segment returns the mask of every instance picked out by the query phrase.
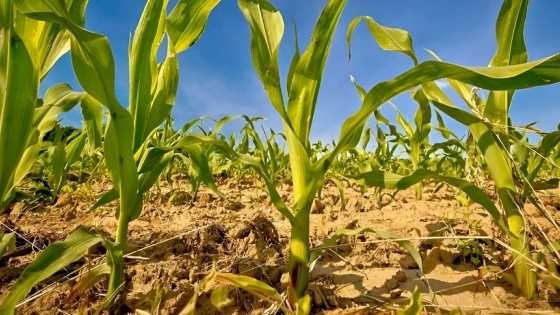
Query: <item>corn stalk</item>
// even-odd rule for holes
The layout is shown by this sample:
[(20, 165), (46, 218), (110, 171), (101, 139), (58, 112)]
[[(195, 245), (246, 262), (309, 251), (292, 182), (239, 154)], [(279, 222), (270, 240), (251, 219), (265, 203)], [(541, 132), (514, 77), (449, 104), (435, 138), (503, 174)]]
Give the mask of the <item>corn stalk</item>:
[[(120, 202), (116, 213), (118, 224), (115, 242), (102, 241), (107, 250), (107, 262), (111, 268), (108, 295), (110, 301), (122, 287), (123, 259), (129, 222), (139, 217), (142, 209), (142, 196), (158, 178), (166, 160), (166, 152), (142, 149), (142, 143), (154, 129), (158, 127), (169, 114), (174, 102), (178, 79), (178, 68), (176, 54), (193, 45), (201, 35), (205, 27), (208, 16), (220, 0), (180, 0), (167, 18), (166, 13), (167, 0), (148, 0), (131, 45), (131, 110), (126, 110), (120, 103), (115, 94), (115, 73), (113, 56), (108, 39), (104, 36), (83, 29), (83, 10), (87, 1), (76, 1), (76, 7), (64, 0), (17, 0), (11, 1), (3, 0), (0, 7), (1, 45), (4, 71), (9, 92), (3, 99), (22, 105), (18, 108), (3, 106), (9, 115), (2, 115), (1, 119), (11, 118), (17, 121), (25, 117), (32, 117), (32, 111), (35, 107), (37, 84), (27, 84), (38, 81), (44, 64), (32, 62), (39, 57), (29, 54), (28, 49), (23, 44), (19, 34), (13, 31), (14, 12), (40, 26), (51, 25), (64, 34), (69, 41), (73, 67), (78, 81), (87, 94), (85, 109), (89, 117), (99, 117), (98, 105), (103, 105), (110, 111), (105, 131), (103, 147), (106, 164)], [(37, 267), (44, 269), (43, 274), (53, 273), (83, 254), (86, 240), (98, 242), (100, 239), (83, 232), (65, 246), (72, 253), (64, 259), (53, 256), (51, 250), (47, 251), (26, 269), (14, 287), (0, 310), (11, 313), (15, 304), (28, 292), (34, 284), (44, 279), (37, 275)], [(165, 30), (168, 34), (168, 53), (164, 62), (158, 65), (154, 57)], [(138, 173), (144, 165), (136, 160), (146, 161), (146, 156), (152, 157), (149, 162), (157, 164), (151, 168), (151, 172)], [(25, 29), (24, 44), (27, 39), (44, 40), (34, 29)], [(23, 125), (22, 138), (27, 139), (32, 121), (28, 118)], [(21, 141), (16, 151), (20, 156), (26, 141)], [(0, 177), (11, 183), (10, 175), (2, 171)], [(89, 129), (96, 130), (100, 123), (91, 123)], [(15, 77), (14, 66), (22, 67)], [(17, 165), (11, 157), (8, 166)], [(2, 139), (9, 138), (2, 132)], [(12, 93), (17, 86), (18, 94)], [(22, 93), (21, 87), (29, 88)]]
[[(512, 163), (508, 155), (509, 151), (505, 144), (509, 144), (508, 128), (510, 103), (515, 89), (523, 86), (515, 87), (503, 83), (507, 81), (519, 83), (526, 82), (528, 88), (534, 84), (548, 84), (558, 82), (558, 75), (543, 69), (541, 73), (547, 73), (547, 78), (527, 74), (529, 68), (558, 57), (554, 56), (527, 64), (527, 52), (524, 41), (523, 30), (529, 1), (521, 0), (506, 0), (501, 8), (496, 25), (498, 49), (490, 64), (490, 68), (480, 70), (479, 74), (487, 75), (493, 73), (499, 76), (501, 82), (487, 86), (478, 80), (448, 79), (451, 87), (457, 91), (473, 112), (473, 115), (457, 108), (434, 82), (424, 82), (422, 87), (430, 102), (440, 110), (469, 128), (485, 161), (496, 186), (508, 222), (510, 242), (516, 253), (514, 253), (516, 278), (525, 296), (530, 299), (536, 297), (536, 276), (525, 260), (517, 257), (519, 252), (527, 258), (531, 257), (525, 230), (525, 223), (522, 215), (523, 205), (520, 200), (512, 172)], [(484, 105), (467, 84), (492, 90), (487, 101)], [(395, 50), (407, 54), (416, 62), (411, 44), (401, 42)], [(385, 44), (375, 37), (381, 47)]]
[[(324, 176), (339, 154), (349, 151), (359, 143), (364, 126), (374, 111), (394, 96), (423, 84), (427, 85), (438, 79), (447, 78), (493, 90), (511, 90), (555, 83), (560, 80), (559, 72), (551, 71), (560, 67), (560, 54), (520, 66), (509, 66), (497, 68), (469, 68), (437, 61), (430, 61), (418, 64), (412, 69), (389, 81), (377, 84), (365, 94), (361, 108), (344, 122), (338, 141), (335, 147), (316, 161), (311, 160), (310, 154), (309, 135), (322, 76), (332, 37), (345, 2), (333, 0), (329, 1), (318, 20), (309, 46), (301, 57), (297, 48), (288, 75), (288, 103), (285, 107), (278, 71), (278, 49), (283, 32), (283, 23), (281, 15), (272, 5), (265, 1), (240, 0), (239, 5), (251, 28), (251, 49), (254, 67), (263, 84), (273, 106), (283, 120), (292, 171), (295, 204), (290, 212), (280, 203), (275, 203), (292, 224), (290, 248), (288, 299), (293, 306), (304, 296), (308, 281), (310, 261), (309, 236), (309, 215), (313, 198), (323, 182)], [(408, 33), (401, 30), (385, 28), (372, 21), (374, 36), (383, 49), (398, 51), (407, 54), (417, 63)], [(474, 191), (489, 206), (487, 196), (478, 189), (464, 181), (449, 179), (450, 183), (470, 194)], [(438, 174), (417, 173), (410, 182), (416, 183), (425, 178)], [(391, 174), (383, 173), (372, 174), (382, 180)], [(434, 100), (426, 95), (429, 100)]]

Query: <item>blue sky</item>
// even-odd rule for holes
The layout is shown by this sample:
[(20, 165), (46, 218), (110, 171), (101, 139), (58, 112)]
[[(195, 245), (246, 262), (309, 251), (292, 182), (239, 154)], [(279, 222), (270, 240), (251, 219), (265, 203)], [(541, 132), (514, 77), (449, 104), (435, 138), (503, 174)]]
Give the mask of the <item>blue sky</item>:
[[(311, 140), (328, 140), (337, 139), (342, 122), (359, 108), (361, 102), (349, 78), (350, 74), (367, 90), (376, 84), (393, 78), (413, 66), (412, 61), (406, 56), (381, 50), (370, 35), (365, 24), (360, 24), (356, 29), (352, 45), (352, 58), (349, 63), (345, 36), (348, 25), (353, 18), (360, 15), (368, 15), (384, 26), (401, 28), (411, 33), (415, 49), (420, 61), (432, 59), (422, 48), (429, 48), (445, 61), (468, 66), (487, 66), (496, 50), (494, 25), (502, 2), (497, 0), (452, 1), (448, 0), (402, 0), (382, 1), (350, 0), (344, 11), (332, 45), (317, 105)], [(252, 66), (249, 49), (249, 28), (234, 0), (223, 0), (211, 14), (205, 33), (195, 45), (180, 55), (180, 82), (173, 114), (177, 128), (188, 120), (205, 115), (220, 118), (226, 115), (243, 114), (268, 118), (265, 124), (280, 132), (281, 122), (269, 102)], [(128, 41), (135, 28), (145, 4), (144, 0), (91, 0), (86, 11), (86, 28), (107, 36), (111, 43), (116, 65), (116, 92), (122, 104), (128, 107)], [(531, 61), (560, 52), (560, 0), (536, 0), (531, 2), (526, 24), (525, 37)], [(560, 84), (515, 93), (510, 115), (516, 125), (540, 121), (538, 127), (547, 131), (555, 130), (560, 120)], [(313, 28), (326, 0), (301, 1), (293, 0), (272, 1), (282, 14), (285, 22), (285, 32), (280, 54), (281, 77), (284, 83), (294, 48), (294, 39), (291, 18), (295, 18), (298, 28), (300, 49), (307, 47)], [(54, 83), (69, 82), (76, 90), (80, 89), (73, 75), (69, 56), (64, 56), (43, 82), (42, 91)], [(417, 106), (406, 92), (392, 100), (406, 117), (412, 119)], [(63, 125), (81, 126), (80, 111), (74, 111), (64, 117)], [(467, 133), (465, 128), (446, 118), (449, 127), (460, 135)], [(394, 111), (387, 103), (381, 111), (396, 124)], [(168, 10), (177, 2), (171, 0)], [(445, 89), (449, 94), (453, 94), (452, 89)]]

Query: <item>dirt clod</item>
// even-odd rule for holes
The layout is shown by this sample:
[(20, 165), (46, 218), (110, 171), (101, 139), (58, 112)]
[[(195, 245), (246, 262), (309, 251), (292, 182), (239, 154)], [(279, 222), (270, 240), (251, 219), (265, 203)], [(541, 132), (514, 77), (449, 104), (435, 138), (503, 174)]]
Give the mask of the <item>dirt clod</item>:
[(391, 290), (395, 289), (399, 287), (399, 282), (395, 276), (393, 276), (393, 277), (386, 280), (384, 285), (386, 289)]
[(395, 290), (391, 290), (390, 294), (390, 298), (393, 299), (399, 298), (402, 294), (402, 290), (400, 289), (393, 289)]

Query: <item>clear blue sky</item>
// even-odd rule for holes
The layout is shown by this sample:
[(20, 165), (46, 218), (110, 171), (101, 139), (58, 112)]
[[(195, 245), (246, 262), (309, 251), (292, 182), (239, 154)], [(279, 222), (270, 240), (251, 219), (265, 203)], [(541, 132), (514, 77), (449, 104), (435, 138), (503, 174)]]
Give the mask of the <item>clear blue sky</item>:
[[(374, 41), (363, 23), (357, 27), (352, 44), (352, 59), (349, 63), (345, 35), (349, 23), (356, 16), (369, 15), (382, 25), (404, 29), (411, 33), (415, 49), (421, 62), (432, 58), (422, 48), (431, 49), (445, 61), (468, 66), (487, 66), (496, 49), (494, 25), (502, 0), (471, 0), (467, 1), (445, 0), (399, 0), (385, 1), (351, 0), (347, 4), (334, 39), (319, 98), (312, 133), (312, 140), (337, 138), (342, 121), (359, 108), (361, 103), (348, 76), (353, 75), (359, 83), (367, 89), (382, 81), (389, 80), (412, 67), (412, 61), (404, 55), (382, 51)], [(190, 119), (205, 115), (220, 118), (226, 115), (243, 114), (268, 118), (266, 124), (280, 132), (281, 124), (266, 95), (253, 69), (249, 51), (249, 28), (234, 0), (223, 0), (211, 14), (205, 33), (197, 43), (179, 56), (181, 71), (177, 100), (172, 114), (178, 127)], [(86, 28), (107, 36), (111, 42), (116, 64), (116, 92), (123, 105), (128, 107), (128, 67), (127, 50), (129, 38), (135, 28), (145, 4), (144, 0), (90, 0), (86, 13)], [(560, 52), (560, 0), (534, 0), (530, 4), (525, 33), (530, 61)], [(517, 92), (512, 105), (511, 114), (515, 124), (525, 124), (540, 120), (539, 127), (547, 131), (555, 130), (560, 120), (560, 84)], [(272, 2), (282, 13), (285, 23), (285, 32), (280, 54), (281, 75), (284, 82), (294, 48), (292, 17), (297, 21), (301, 50), (307, 47), (313, 27), (327, 0), (300, 1), (296, 0), (277, 0)], [(76, 89), (80, 89), (71, 70), (70, 58), (66, 55), (55, 67), (43, 83), (42, 91), (54, 83), (68, 82)], [(392, 100), (407, 118), (412, 118), (417, 107), (407, 93)], [(82, 121), (78, 110), (65, 116), (63, 124), (80, 126)], [(450, 127), (460, 135), (465, 133), (466, 129), (446, 118)], [(393, 108), (386, 104), (381, 111), (391, 119), (395, 116)], [(176, 1), (171, 0), (168, 11), (175, 5)]]

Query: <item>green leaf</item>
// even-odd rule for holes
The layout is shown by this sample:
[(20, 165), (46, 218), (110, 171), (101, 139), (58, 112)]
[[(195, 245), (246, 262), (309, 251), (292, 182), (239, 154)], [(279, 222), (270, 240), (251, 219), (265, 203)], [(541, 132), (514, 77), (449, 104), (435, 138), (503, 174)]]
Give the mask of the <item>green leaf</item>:
[[(294, 72), (292, 81), (290, 86), (288, 104), (288, 115), (294, 131), (306, 149), (309, 149), (308, 141), (312, 124), (319, 91), (332, 40), (335, 30), (344, 7), (347, 1), (345, 0), (330, 0), (323, 10), (315, 26), (310, 43), (298, 62)], [(290, 153), (299, 154), (290, 149)]]
[(0, 156), (0, 185), (0, 212), (4, 209), (14, 196), (14, 188), (18, 183), (14, 181), (15, 173), (27, 149), (28, 139), (32, 132), (33, 117), (39, 84), (39, 74), (33, 63), (33, 57), (20, 36), (13, 29), (14, 22), (13, 9), (10, 2), (4, 1), (0, 6), (0, 25), (3, 40), (0, 40), (0, 85), (0, 113), (0, 152), (4, 152)]
[[(356, 82), (353, 76), (350, 76), (350, 79), (353, 84), (355, 87), (358, 93), (361, 100), (363, 101), (367, 93), (367, 91), (361, 86)], [(388, 121), (387, 122), (388, 124)]]
[[(475, 139), (478, 147), (485, 159), (488, 169), (497, 188), (500, 199), (507, 217), (509, 229), (514, 234), (510, 234), (510, 242), (513, 248), (525, 255), (529, 255), (529, 249), (526, 245), (525, 222), (521, 214), (521, 210), (516, 200), (517, 190), (514, 180), (511, 166), (509, 158), (506, 154), (502, 139), (478, 116), (468, 113), (456, 107), (453, 103), (441, 90), (435, 83), (426, 83), (423, 88), (431, 102), (435, 106), (441, 111), (458, 121), (467, 126)], [(526, 297), (530, 298), (534, 297), (536, 293), (535, 288), (536, 275), (523, 260), (518, 260), (520, 261), (515, 268), (517, 279)]]
[(271, 303), (279, 304), (282, 302), (282, 298), (280, 294), (273, 288), (263, 282), (247, 276), (232, 274), (228, 273), (216, 272), (215, 281), (224, 284), (228, 285), (232, 285), (239, 288), (244, 290), (255, 296)]
[[(490, 64), (491, 67), (498, 67), (522, 64), (526, 63), (528, 59), (527, 51), (524, 40), (524, 28), (529, 0), (505, 0), (502, 6), (496, 24), (496, 33), (498, 49)], [(507, 126), (508, 122), (508, 113), (514, 91), (492, 91), (489, 96), (488, 100), (484, 109), (484, 117), (497, 125)]]
[(109, 109), (110, 115), (105, 135), (104, 152), (110, 176), (121, 197), (121, 207), (127, 215), (136, 208), (136, 198), (138, 187), (138, 177), (132, 150), (133, 136), (133, 123), (130, 113), (119, 104), (114, 90), (115, 80), (115, 73), (114, 60), (108, 39), (104, 36), (85, 30), (72, 19), (64, 0), (15, 0), (14, 3), (20, 11), (32, 18), (61, 24), (71, 33), (71, 53), (73, 68), (79, 83), (87, 93)]
[[(51, 157), (51, 162), (53, 179), (54, 185), (53, 190), (53, 194), (56, 196), (60, 189), (63, 182), (64, 172), (64, 168), (66, 160), (66, 146), (64, 142), (59, 140), (57, 144), (54, 147), (54, 151)], [(62, 132), (59, 126), (57, 124), (57, 131), (60, 135)]]
[(372, 35), (383, 50), (399, 52), (409, 56), (414, 61), (414, 65), (418, 65), (418, 61), (415, 55), (410, 34), (406, 31), (400, 29), (381, 26), (369, 16), (358, 16), (352, 20), (348, 28), (347, 35), (347, 39), (349, 59), (351, 58), (351, 40), (355, 28), (360, 21), (365, 20), (369, 30)]
[(106, 277), (110, 274), (111, 269), (108, 264), (103, 264), (88, 270), (82, 277), (73, 287), (68, 295), (62, 303), (62, 304), (66, 304), (72, 301), (80, 294), (86, 291), (92, 287), (96, 284), (102, 279)]
[(423, 307), (421, 293), (417, 286), (416, 286), (412, 294), (412, 295), (409, 306), (406, 310), (400, 310), (396, 311), (397, 315), (422, 315)]
[(88, 136), (84, 133), (82, 133), (70, 142), (66, 147), (66, 163), (64, 169), (65, 174), (69, 172), (72, 165), (78, 161), (85, 146), (86, 136)]
[(560, 53), (553, 56), (525, 64), (496, 68), (468, 68), (457, 65), (436, 61), (426, 61), (397, 77), (389, 81), (379, 83), (369, 90), (360, 109), (343, 123), (338, 142), (334, 150), (328, 153), (312, 166), (316, 170), (324, 168), (325, 163), (330, 164), (336, 155), (354, 148), (359, 142), (364, 127), (372, 113), (382, 105), (395, 96), (401, 93), (424, 83), (433, 81), (443, 78), (449, 78), (478, 86), (485, 89), (498, 90), (520, 89), (556, 83), (560, 81), (560, 71), (554, 70), (560, 68)]
[(280, 43), (284, 32), (284, 23), (280, 12), (271, 4), (264, 0), (239, 0), (238, 3), (240, 9), (247, 21), (251, 31), (251, 54), (254, 67), (260, 79), (264, 86), (272, 105), (286, 124), (291, 125), (285, 107), (280, 82), (278, 67), (278, 56)]
[(222, 310), (226, 307), (232, 304), (234, 301), (233, 299), (229, 298), (229, 292), (230, 292), (227, 286), (223, 285), (222, 285), (214, 289), (210, 297), (211, 302), (218, 310)]
[(198, 174), (207, 187), (213, 191), (217, 194), (222, 198), (225, 199), (225, 195), (219, 191), (215, 183), (213, 175), (209, 167), (209, 163), (201, 148), (199, 144), (182, 145), (182, 149), (189, 153), (190, 158), (193, 166), (196, 170)]
[(80, 227), (69, 236), (65, 241), (53, 243), (49, 246), (41, 253), (37, 257), (23, 272), (14, 285), (3, 303), (0, 307), (0, 314), (4, 314), (9, 315), (13, 314), (16, 306), (31, 290), (34, 286), (83, 256), (87, 249), (102, 241), (102, 238), (93, 234), (83, 227)]
[(170, 40), (173, 44), (175, 49), (178, 53), (191, 47), (201, 36), (206, 26), (207, 21), (211, 11), (212, 11), (221, 0), (181, 0), (171, 12), (167, 18), (166, 28), (169, 35)]
[(301, 298), (297, 301), (295, 312), (295, 315), (306, 315), (310, 314), (311, 310), (311, 297), (308, 293)]
[(130, 94), (130, 105), (129, 110), (132, 116), (134, 123), (134, 138), (133, 151), (136, 152), (140, 147), (151, 130), (146, 130), (146, 123), (150, 116), (150, 109), (152, 100), (153, 92), (157, 83), (158, 73), (156, 54), (163, 37), (165, 28), (165, 9), (167, 5), (167, 0), (149, 0), (146, 4), (139, 22), (132, 38), (129, 51), (129, 56), (130, 72), (129, 76)]
[[(294, 34), (295, 48), (294, 52), (288, 73), (287, 80), (287, 88), (288, 94), (291, 90), (291, 85), (293, 81), (293, 77), (298, 63), (299, 63), (301, 57), (300, 52), (298, 39), (297, 26), (294, 18), (292, 18), (292, 20), (294, 28)], [(288, 96), (289, 98), (289, 93)]]
[(15, 233), (13, 231), (12, 233), (4, 234), (5, 235), (0, 234), (1, 238), (0, 239), (0, 259), (6, 249), (10, 250), (14, 250), (16, 249), (16, 245), (15, 241), (16, 241)]
[(102, 111), (102, 107), (100, 103), (92, 97), (88, 95), (82, 100), (81, 105), (81, 110), (84, 121), (83, 122), (83, 131), (87, 133), (88, 141), (88, 146), (87, 146), (89, 154), (93, 153), (97, 148), (101, 148), (102, 144), (102, 136), (103, 132), (102, 125), (102, 120), (103, 116)]

